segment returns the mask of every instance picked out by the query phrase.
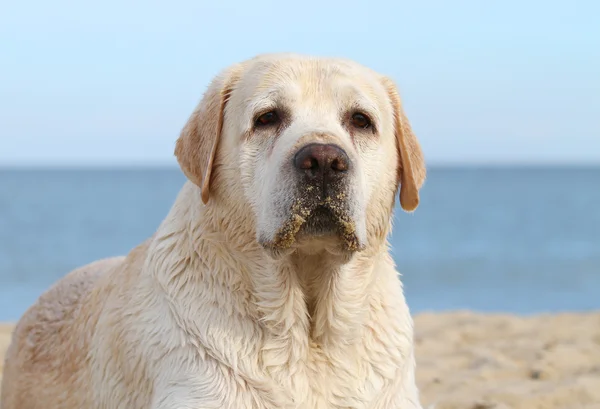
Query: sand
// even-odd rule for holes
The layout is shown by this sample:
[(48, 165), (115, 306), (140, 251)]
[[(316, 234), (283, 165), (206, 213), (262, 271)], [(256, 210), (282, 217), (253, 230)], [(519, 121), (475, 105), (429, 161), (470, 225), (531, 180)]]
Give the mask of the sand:
[(424, 405), (434, 404), (438, 409), (454, 408), (477, 409), (497, 408), (534, 409), (558, 408), (565, 409), (600, 409), (600, 313), (545, 315), (526, 317), (518, 317), (507, 315), (486, 315), (467, 312), (442, 314), (422, 314), (416, 317), (417, 375)]
[[(419, 314), (415, 317), (417, 358), (417, 378), (421, 390), (424, 407), (443, 409), (457, 408), (466, 409), (502, 409), (506, 408), (525, 409), (600, 409), (600, 313), (545, 315), (527, 317), (481, 314), (469, 312)], [(0, 325), (0, 355), (2, 359), (8, 343), (12, 325)]]

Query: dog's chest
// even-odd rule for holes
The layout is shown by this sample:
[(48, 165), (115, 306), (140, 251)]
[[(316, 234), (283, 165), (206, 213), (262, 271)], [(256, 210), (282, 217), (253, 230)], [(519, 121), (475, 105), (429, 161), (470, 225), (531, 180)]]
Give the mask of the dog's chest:
[(391, 368), (383, 368), (385, 360), (378, 359), (366, 347), (364, 342), (325, 349), (315, 344), (307, 346), (290, 343), (287, 352), (284, 346), (272, 353), (262, 353), (262, 368), (266, 376), (272, 381), (273, 391), (278, 397), (281, 407), (302, 409), (373, 408), (373, 403), (389, 383), (391, 379), (386, 379), (386, 374), (396, 372)]

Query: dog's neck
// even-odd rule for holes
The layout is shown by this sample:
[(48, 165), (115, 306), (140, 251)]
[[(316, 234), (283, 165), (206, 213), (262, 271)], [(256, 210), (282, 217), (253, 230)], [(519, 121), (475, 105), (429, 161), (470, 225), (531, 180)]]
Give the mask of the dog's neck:
[[(352, 342), (353, 337), (361, 336), (357, 329), (367, 318), (369, 298), (373, 294), (370, 290), (376, 278), (374, 270), (381, 257), (385, 257), (385, 242), (380, 246), (372, 246), (368, 252), (357, 253), (350, 258), (335, 256), (323, 251), (309, 254), (296, 251), (282, 258), (273, 258), (257, 243), (252, 218), (247, 209), (232, 209), (202, 204), (199, 189), (189, 183), (183, 189), (169, 214), (154, 237), (147, 266), (153, 273), (166, 291), (180, 291), (187, 285), (186, 293), (201, 294), (205, 285), (220, 286), (233, 298), (222, 301), (225, 308), (234, 308), (237, 303), (241, 310), (252, 311), (254, 318), (274, 334), (283, 337), (307, 333), (313, 342), (324, 345), (334, 342)], [(177, 249), (185, 249), (183, 253), (172, 253)]]

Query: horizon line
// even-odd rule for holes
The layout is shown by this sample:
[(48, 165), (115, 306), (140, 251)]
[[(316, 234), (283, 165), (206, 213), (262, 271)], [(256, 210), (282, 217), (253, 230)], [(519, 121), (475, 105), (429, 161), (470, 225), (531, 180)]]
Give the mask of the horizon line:
[[(180, 170), (178, 163), (152, 162), (133, 162), (97, 163), (18, 163), (0, 164), (0, 171), (4, 171), (8, 170), (15, 171), (41, 170), (56, 171), (82, 171), (89, 170), (100, 171), (123, 170)], [(554, 168), (600, 168), (600, 160), (598, 161), (533, 161), (529, 162), (521, 161), (483, 161), (479, 162), (471, 161), (462, 162), (442, 161), (436, 161), (430, 162), (427, 166), (428, 169), (471, 169), (479, 168), (502, 169), (529, 168), (533, 169)]]

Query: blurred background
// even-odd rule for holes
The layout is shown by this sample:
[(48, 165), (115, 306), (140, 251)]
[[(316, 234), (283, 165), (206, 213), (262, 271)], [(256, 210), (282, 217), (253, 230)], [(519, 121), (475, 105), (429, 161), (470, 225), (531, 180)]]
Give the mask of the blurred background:
[(429, 167), (429, 177), (422, 191), (422, 204), (413, 215), (397, 209), (392, 240), (394, 257), (403, 276), (408, 302), (413, 311), (464, 309), (526, 313), (600, 309), (600, 3), (592, 1), (554, 2), (506, 0), (502, 2), (460, 1), (306, 1), (290, 2), (118, 1), (88, 2), (27, 0), (2, 4), (0, 14), (0, 321), (15, 321), (47, 287), (73, 268), (103, 257), (124, 254), (153, 233), (170, 208), (185, 179), (172, 156), (175, 139), (212, 77), (224, 67), (262, 52), (287, 51), (352, 58), (394, 78), (399, 85), (409, 119), (422, 144)]

